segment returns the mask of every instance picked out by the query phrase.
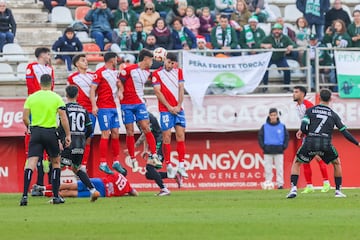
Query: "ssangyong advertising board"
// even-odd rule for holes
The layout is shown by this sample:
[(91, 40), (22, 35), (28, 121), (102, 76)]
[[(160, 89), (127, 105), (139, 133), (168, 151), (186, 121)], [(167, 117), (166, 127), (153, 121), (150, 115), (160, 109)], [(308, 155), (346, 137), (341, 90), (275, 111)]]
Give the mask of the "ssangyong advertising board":
[[(204, 109), (192, 109), (191, 99), (187, 97), (184, 104), (187, 117), (186, 152), (185, 166), (189, 174), (189, 178), (184, 181), (183, 190), (216, 189), (260, 189), (260, 184), (263, 180), (263, 155), (257, 141), (257, 131), (264, 122), (270, 107), (278, 107), (282, 113), (281, 119), (291, 131), (289, 147), (285, 152), (284, 174), (285, 182), (285, 187), (289, 187), (289, 179), (290, 169), (296, 150), (294, 136), (300, 122), (296, 115), (291, 95), (283, 96), (240, 96), (234, 97), (206, 96)], [(24, 99), (0, 100), (0, 192), (21, 192), (23, 183), (23, 172), (25, 159), (24, 152), (24, 127), (21, 121)], [(341, 134), (334, 134), (334, 145), (338, 150), (342, 160), (344, 176), (343, 187), (360, 187), (360, 180), (357, 175), (357, 158), (359, 149), (347, 141)], [(357, 139), (360, 139), (360, 131), (352, 129), (359, 129), (360, 115), (360, 101), (355, 99), (342, 99), (335, 97), (332, 105)], [(140, 157), (142, 149), (136, 149), (137, 158), (142, 168), (140, 172), (132, 173), (126, 156), (122, 155), (123, 163), (129, 171), (128, 177), (133, 186), (140, 191), (157, 191), (158, 188), (154, 182), (145, 179), (145, 161)], [(99, 160), (99, 134), (93, 138), (93, 146), (88, 168), (88, 172), (91, 177), (103, 177), (103, 173), (98, 170)], [(316, 186), (320, 186), (322, 181), (318, 165), (313, 160), (313, 181)], [(149, 111), (157, 114), (156, 101), (155, 97), (148, 97)], [(173, 136), (171, 159), (174, 166), (178, 165), (175, 141)], [(174, 180), (166, 180), (166, 184), (171, 190), (175, 190), (177, 186)], [(120, 134), (121, 150), (125, 147), (125, 134)], [(332, 166), (328, 166), (330, 180), (333, 185), (332, 170)], [(299, 188), (305, 185), (302, 175), (299, 182)], [(314, 102), (316, 96), (312, 95), (308, 98)], [(109, 160), (111, 160), (111, 151), (109, 151)]]

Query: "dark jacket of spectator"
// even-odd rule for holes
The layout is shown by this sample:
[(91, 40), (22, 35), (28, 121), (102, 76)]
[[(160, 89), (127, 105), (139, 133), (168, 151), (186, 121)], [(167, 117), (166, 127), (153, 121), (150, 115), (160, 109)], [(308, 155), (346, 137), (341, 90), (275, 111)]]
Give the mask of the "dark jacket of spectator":
[(16, 23), (13, 15), (11, 10), (7, 8), (6, 9), (3, 13), (0, 13), (0, 32), (8, 32), (8, 31), (12, 32), (15, 37), (16, 31)]
[[(195, 35), (187, 28), (185, 27), (182, 28), (186, 40), (186, 44), (188, 45), (190, 49), (192, 49), (196, 48), (196, 39)], [(178, 32), (174, 30), (172, 31), (173, 45), (173, 49), (183, 49), (184, 43), (181, 39), (179, 32)]]
[(343, 20), (345, 23), (345, 24), (347, 28), (351, 22), (350, 18), (347, 12), (342, 9), (343, 8), (339, 9), (331, 8), (325, 15), (325, 31), (330, 25), (331, 27), (332, 22), (337, 19)]
[(152, 36), (153, 34), (156, 38), (156, 44), (160, 47), (162, 47), (168, 50), (174, 49), (173, 48), (173, 37), (169, 28), (167, 27), (163, 28), (165, 29), (160, 30), (157, 28), (155, 26), (151, 32)]
[(56, 40), (52, 47), (52, 50), (58, 52), (80, 52), (83, 50), (83, 46), (80, 40), (75, 36), (71, 39), (67, 38), (66, 33), (66, 31), (63, 35)]
[(307, 0), (297, 0), (296, 3), (297, 9), (301, 12), (302, 12), (309, 25), (311, 25), (316, 24), (321, 25), (325, 24), (325, 13), (329, 10), (330, 6), (330, 1), (328, 0), (319, 0), (319, 13), (320, 14), (316, 15), (313, 13), (306, 11)]

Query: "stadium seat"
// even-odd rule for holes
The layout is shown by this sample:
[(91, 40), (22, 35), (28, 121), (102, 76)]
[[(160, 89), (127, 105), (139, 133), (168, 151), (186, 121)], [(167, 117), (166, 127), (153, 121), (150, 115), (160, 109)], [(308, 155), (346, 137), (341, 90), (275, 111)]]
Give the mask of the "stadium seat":
[(355, 10), (360, 10), (360, 4), (359, 4), (355, 6), (354, 9)]
[(12, 68), (9, 64), (5, 63), (0, 63), (0, 81), (15, 81), (19, 80), (19, 78), (15, 76), (15, 75)]
[(272, 64), (269, 68), (269, 76), (268, 74), (270, 80), (271, 79), (278, 79), (283, 78), (283, 72), (279, 70), (275, 69), (278, 67), (274, 64)]
[(282, 17), (281, 11), (279, 7), (277, 5), (269, 4), (269, 7), (275, 15), (277, 19), (277, 17)]
[(258, 23), (258, 27), (262, 29), (264, 31), (266, 35), (269, 35), (271, 31), (271, 24), (269, 23)]
[[(83, 51), (85, 52), (87, 60), (90, 62), (102, 62), (104, 60), (102, 56), (100, 54), (101, 51), (98, 45), (94, 43), (86, 43), (84, 44), (83, 45)], [(91, 54), (86, 53), (88, 52), (91, 52)], [(98, 52), (97, 54), (94, 52)]]
[(69, 24), (73, 22), (73, 20), (71, 12), (67, 7), (61, 6), (55, 6), (52, 11), (52, 15), (51, 19), (52, 23), (63, 24)]
[(89, 37), (88, 33), (83, 31), (78, 31), (80, 32), (76, 32), (76, 35), (82, 43), (90, 43), (94, 41), (93, 39)]
[(288, 64), (290, 68), (293, 68), (289, 70), (291, 70), (291, 77), (298, 78), (306, 78), (306, 73), (304, 71), (300, 69), (300, 65), (298, 61), (290, 59), (287, 59)]
[(20, 63), (19, 65), (18, 63), (16, 76), (21, 80), (25, 80), (26, 72), (26, 70), (28, 63)]
[(84, 18), (88, 12), (91, 8), (87, 6), (80, 6), (75, 9), (75, 20), (81, 21), (82, 22), (88, 25), (92, 24), (91, 23), (86, 21)]
[(20, 45), (16, 43), (10, 43), (4, 45), (3, 50), (4, 55), (3, 57), (6, 61), (19, 62), (26, 62), (28, 61), (28, 57), (26, 56), (24, 51)]
[(284, 12), (284, 21), (287, 22), (295, 22), (298, 18), (303, 16), (303, 14), (297, 9), (295, 4), (291, 4), (286, 6), (285, 5)]
[(67, 0), (67, 1), (66, 5), (69, 6), (87, 6), (88, 4), (86, 1), (82, 0)]

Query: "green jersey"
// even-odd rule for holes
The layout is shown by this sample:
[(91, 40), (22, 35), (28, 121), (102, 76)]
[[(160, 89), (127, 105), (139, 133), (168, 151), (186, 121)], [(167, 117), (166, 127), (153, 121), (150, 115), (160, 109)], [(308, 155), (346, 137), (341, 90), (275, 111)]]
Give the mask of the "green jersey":
[(55, 93), (50, 90), (39, 90), (31, 95), (27, 98), (24, 105), (24, 109), (29, 109), (31, 116), (31, 126), (36, 126), (46, 128), (57, 128), (57, 112), (60, 107), (65, 107), (65, 103), (59, 95)]

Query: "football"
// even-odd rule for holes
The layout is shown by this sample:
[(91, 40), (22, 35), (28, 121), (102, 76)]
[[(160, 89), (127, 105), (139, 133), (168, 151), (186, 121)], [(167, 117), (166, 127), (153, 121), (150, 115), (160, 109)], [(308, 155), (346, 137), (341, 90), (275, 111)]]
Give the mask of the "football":
[(262, 189), (266, 190), (270, 190), (274, 189), (274, 183), (269, 181), (264, 181), (266, 182), (262, 182), (261, 185)]
[(162, 62), (166, 59), (167, 51), (165, 48), (159, 47), (155, 49), (154, 48), (153, 54), (154, 60), (161, 62)]

